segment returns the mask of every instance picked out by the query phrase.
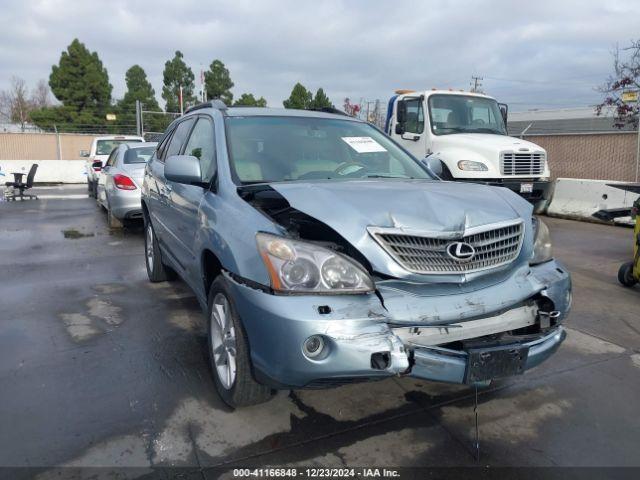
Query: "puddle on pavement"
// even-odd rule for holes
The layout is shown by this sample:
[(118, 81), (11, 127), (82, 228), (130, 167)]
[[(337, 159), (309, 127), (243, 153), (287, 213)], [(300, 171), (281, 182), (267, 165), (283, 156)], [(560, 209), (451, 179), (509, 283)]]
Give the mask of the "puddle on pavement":
[(78, 239), (88, 237), (93, 237), (96, 235), (92, 232), (85, 233), (73, 228), (71, 229), (62, 230), (65, 239)]

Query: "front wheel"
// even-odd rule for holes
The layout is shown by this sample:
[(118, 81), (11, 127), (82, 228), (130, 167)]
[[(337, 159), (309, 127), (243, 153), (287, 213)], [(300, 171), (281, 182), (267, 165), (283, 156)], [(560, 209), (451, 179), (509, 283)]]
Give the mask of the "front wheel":
[(210, 289), (209, 296), (208, 342), (211, 366), (217, 391), (224, 402), (233, 408), (258, 404), (268, 401), (271, 397), (272, 393), (270, 388), (255, 381), (251, 371), (251, 363), (247, 338), (234, 304), (231, 294), (223, 277), (219, 276), (213, 283)]
[(633, 273), (634, 262), (628, 262), (623, 264), (622, 264), (618, 272), (618, 279), (621, 284), (626, 287), (632, 287), (639, 282), (634, 276)]

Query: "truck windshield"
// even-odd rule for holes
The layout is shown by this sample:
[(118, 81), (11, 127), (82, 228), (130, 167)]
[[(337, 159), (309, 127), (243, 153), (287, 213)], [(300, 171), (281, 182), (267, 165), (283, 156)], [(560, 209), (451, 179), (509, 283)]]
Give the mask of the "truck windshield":
[(276, 116), (235, 117), (231, 116), (226, 118), (228, 146), (231, 166), (237, 181), (243, 184), (314, 179), (381, 178), (405, 178), (428, 179), (433, 178), (414, 159), (378, 130), (365, 123), (346, 120), (310, 117)]
[(498, 104), (495, 100), (481, 97), (460, 95), (432, 95), (429, 99), (429, 113), (432, 132), (436, 135), (442, 135), (460, 133), (485, 133), (506, 135), (506, 130)]
[(140, 142), (143, 140), (135, 139), (107, 139), (103, 140), (97, 140), (96, 145), (96, 155), (109, 155), (112, 151), (115, 148), (121, 144), (128, 143)]

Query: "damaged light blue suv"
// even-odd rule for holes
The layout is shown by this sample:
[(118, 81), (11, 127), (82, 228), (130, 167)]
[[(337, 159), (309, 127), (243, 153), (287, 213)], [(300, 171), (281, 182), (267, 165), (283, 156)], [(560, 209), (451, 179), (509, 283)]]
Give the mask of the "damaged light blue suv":
[(519, 374), (549, 358), (566, 336), (561, 324), (571, 309), (571, 278), (563, 266), (552, 258), (549, 231), (543, 222), (532, 216), (532, 206), (508, 189), (465, 183), (442, 182), (437, 178), (438, 162), (418, 161), (372, 125), (343, 115), (321, 112), (256, 108), (228, 108), (218, 100), (192, 108), (169, 127), (146, 168), (142, 198), (147, 272), (152, 283), (180, 275), (192, 288), (207, 315), (210, 356), (215, 383), (223, 401), (234, 407), (267, 401), (274, 388), (319, 388), (402, 375), (428, 380), (478, 385), (496, 378)]

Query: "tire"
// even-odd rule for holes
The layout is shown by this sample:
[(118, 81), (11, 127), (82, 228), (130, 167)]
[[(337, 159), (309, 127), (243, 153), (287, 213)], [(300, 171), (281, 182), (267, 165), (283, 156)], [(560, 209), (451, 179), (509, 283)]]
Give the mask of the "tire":
[(622, 264), (618, 272), (618, 279), (621, 284), (626, 287), (632, 287), (639, 282), (633, 275), (633, 271), (634, 263), (632, 262), (629, 262)]
[(234, 408), (259, 404), (268, 401), (272, 396), (272, 389), (255, 381), (252, 374), (252, 368), (247, 337), (235, 306), (234, 300), (223, 276), (218, 276), (212, 284), (209, 292), (208, 325), (208, 343), (210, 363), (216, 388), (222, 400), (229, 406)]
[(160, 250), (156, 236), (151, 222), (145, 218), (145, 222), (144, 226), (145, 230), (144, 234), (145, 242), (145, 264), (149, 280), (153, 283), (161, 282), (175, 279), (177, 276), (176, 272), (163, 264)]
[(440, 178), (444, 181), (454, 181), (454, 178), (451, 173), (448, 167), (442, 161), (442, 174)]

